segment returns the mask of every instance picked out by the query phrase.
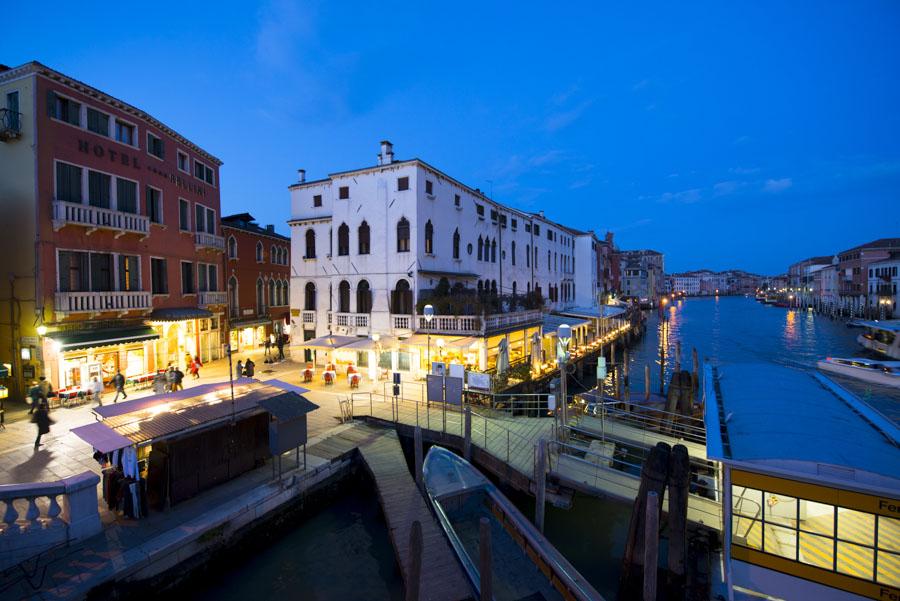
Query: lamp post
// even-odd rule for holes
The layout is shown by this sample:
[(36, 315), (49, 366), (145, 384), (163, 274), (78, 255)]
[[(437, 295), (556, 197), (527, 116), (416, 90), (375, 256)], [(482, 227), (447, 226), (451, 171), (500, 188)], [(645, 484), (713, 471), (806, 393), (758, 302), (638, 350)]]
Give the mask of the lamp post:
[[(571, 327), (567, 324), (562, 324), (557, 328), (558, 348), (558, 362), (560, 370), (560, 417), (563, 425), (567, 425), (567, 373), (568, 351), (568, 345), (571, 338)], [(562, 427), (558, 431), (562, 432)], [(562, 433), (559, 438), (563, 438)]]
[(426, 325), (428, 329), (427, 338), (427, 366), (426, 373), (430, 373), (431, 369), (430, 354), (430, 335), (431, 323), (433, 319), (434, 315), (434, 309), (431, 304), (427, 304), (424, 308), (424, 314)]
[[(370, 379), (377, 384), (377, 377), (380, 370), (381, 356), (380, 334), (376, 332), (371, 334), (371, 338), (375, 346), (375, 362), (374, 369), (370, 367)], [(371, 377), (373, 375), (376, 377)]]

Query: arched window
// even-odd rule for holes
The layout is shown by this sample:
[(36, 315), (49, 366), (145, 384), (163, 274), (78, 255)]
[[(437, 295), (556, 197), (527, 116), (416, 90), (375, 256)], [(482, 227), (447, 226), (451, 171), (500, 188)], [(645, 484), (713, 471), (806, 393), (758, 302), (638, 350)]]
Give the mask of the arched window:
[(365, 280), (361, 280), (357, 286), (356, 313), (370, 313), (372, 309), (372, 295), (369, 283)]
[(482, 295), (483, 291), (483, 285), (481, 281), (479, 280), (477, 284), (477, 293), (480, 297)]
[(237, 244), (236, 240), (234, 236), (229, 236), (227, 248), (228, 250), (228, 257), (233, 259), (237, 257)]
[(410, 248), (410, 225), (408, 220), (404, 216), (397, 222), (397, 252), (409, 252)]
[(358, 229), (358, 254), (363, 255), (368, 255), (370, 252), (370, 228), (365, 219), (360, 225)]
[(305, 237), (305, 241), (306, 251), (305, 258), (312, 259), (316, 257), (315, 238), (315, 231), (311, 228), (306, 231)]
[(512, 295), (515, 296), (516, 296), (517, 292), (517, 282), (515, 281), (513, 281), (512, 286)]
[(530, 281), (528, 282), (527, 283), (527, 292), (526, 292), (529, 296), (531, 293), (531, 285)]
[(433, 226), (430, 220), (428, 220), (425, 225), (425, 254), (434, 254), (433, 235)]
[(481, 236), (478, 237), (477, 246), (477, 260), (480, 261), (483, 259), (483, 241)]
[(236, 278), (233, 275), (228, 282), (228, 302), (230, 314), (232, 317), (236, 317), (239, 312), (238, 283)]
[(338, 313), (350, 313), (350, 285), (346, 280), (342, 280), (339, 285)]
[(495, 238), (491, 243), (491, 262), (496, 263), (497, 257), (497, 241)]
[(261, 278), (258, 278), (256, 285), (256, 296), (257, 314), (261, 314), (265, 312), (265, 295), (264, 284)]
[(311, 311), (316, 310), (316, 288), (314, 282), (308, 282), (305, 287), (304, 310)]
[(276, 284), (274, 279), (270, 279), (268, 283), (268, 292), (269, 290), (268, 305), (271, 306), (277, 306), (276, 288)]
[(497, 294), (497, 284), (496, 280), (492, 280), (491, 283), (491, 294), (494, 296), (498, 295)]
[(412, 304), (412, 293), (409, 282), (405, 279), (401, 279), (397, 283), (392, 293), (391, 313), (406, 315), (412, 314), (413, 305)]
[(526, 245), (526, 254), (525, 252), (526, 258), (526, 267), (530, 267), (531, 259), (530, 249), (530, 245)]
[(516, 264), (516, 245), (515, 241), (511, 241), (511, 263), (514, 267)]
[(460, 259), (460, 237), (459, 232), (457, 227), (453, 236), (453, 259)]
[(349, 255), (349, 227), (343, 222), (339, 227), (338, 232), (338, 247), (337, 254), (340, 256), (345, 256)]
[(280, 261), (280, 255), (278, 251), (279, 249), (272, 243), (270, 250), (270, 261), (274, 264), (278, 264)]
[(262, 242), (258, 241), (256, 245), (256, 262), (264, 262), (264, 251)]
[(283, 305), (287, 307), (290, 303), (290, 284), (288, 280), (283, 280)]

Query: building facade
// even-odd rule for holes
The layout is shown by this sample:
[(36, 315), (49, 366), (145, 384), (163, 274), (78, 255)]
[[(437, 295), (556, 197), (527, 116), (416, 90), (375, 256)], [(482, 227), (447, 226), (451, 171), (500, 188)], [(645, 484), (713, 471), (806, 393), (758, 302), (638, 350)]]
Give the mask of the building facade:
[(664, 258), (663, 254), (653, 250), (626, 250), (618, 252), (619, 266), (621, 276), (621, 291), (623, 295), (637, 298), (650, 303), (655, 303), (659, 296), (664, 293)]
[[(328, 334), (406, 338), (420, 332), (478, 333), (484, 342), (464, 361), (486, 369), (494, 363), (499, 340), (507, 335), (491, 335), (501, 322), (517, 315), (525, 333), (529, 322), (539, 326), (541, 309), (563, 308), (597, 295), (596, 248), (594, 234), (571, 229), (548, 219), (541, 213), (532, 214), (506, 207), (419, 159), (395, 161), (392, 144), (382, 141), (376, 166), (336, 173), (309, 182), (301, 169), (297, 183), (291, 185), (292, 317), (306, 340)], [(530, 354), (530, 338), (517, 336), (507, 343), (512, 357)], [(406, 371), (419, 362), (416, 357), (394, 356), (392, 370)], [(422, 313), (425, 303), (432, 303), (438, 316), (431, 324)], [(588, 281), (575, 280), (581, 268)]]
[(900, 288), (900, 252), (892, 252), (889, 259), (872, 263), (868, 266), (868, 296), (870, 305), (875, 307), (877, 316), (882, 319), (890, 319), (898, 316), (898, 288)]
[(0, 150), (0, 217), (8, 230), (18, 234), (0, 239), (0, 250), (11, 267), (11, 276), (4, 281), (0, 311), (11, 317), (0, 331), (0, 361), (13, 366), (13, 385), (20, 396), (32, 379), (44, 374), (56, 388), (82, 386), (95, 377), (108, 382), (118, 370), (130, 378), (171, 364), (185, 365), (189, 355), (211, 360), (221, 355), (225, 298), (220, 271), (224, 244), (219, 225), (219, 159), (142, 110), (34, 61), (15, 68), (0, 67), (0, 98), (6, 99), (8, 114), (15, 112), (16, 135), (10, 135), (8, 118)]
[(227, 319), (231, 349), (236, 352), (260, 348), (269, 339), (290, 333), (289, 291), (290, 287), (290, 238), (277, 233), (272, 225), (260, 227), (250, 213), (222, 217), (222, 229), (226, 244), (224, 259), (224, 270), (228, 309)]
[(838, 261), (839, 297), (841, 305), (853, 311), (857, 311), (870, 304), (868, 288), (868, 268), (873, 263), (882, 261), (890, 258), (892, 252), (900, 252), (900, 238), (883, 238), (837, 253)]

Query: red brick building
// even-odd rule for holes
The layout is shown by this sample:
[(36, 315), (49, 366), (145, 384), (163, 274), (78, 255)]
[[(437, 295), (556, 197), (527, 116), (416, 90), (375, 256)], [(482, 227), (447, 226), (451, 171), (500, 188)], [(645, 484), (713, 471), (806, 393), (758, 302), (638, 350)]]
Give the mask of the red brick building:
[(222, 356), (225, 304), (222, 261), (225, 245), (220, 226), (219, 159), (142, 110), (34, 61), (15, 68), (0, 67), (0, 98), (5, 99), (7, 115), (15, 106), (17, 131), (10, 133), (7, 118), (0, 136), (0, 220), (14, 235), (0, 237), (0, 253), (8, 262), (11, 278), (3, 283), (1, 311), (13, 316), (0, 332), (0, 361), (12, 364), (19, 388), (38, 375), (47, 375), (54, 387), (81, 386), (97, 375), (108, 382), (118, 369), (131, 378), (171, 364), (184, 365), (189, 354), (208, 360)]
[(232, 348), (236, 352), (259, 348), (263, 345), (267, 337), (289, 334), (290, 322), (289, 299), (290, 265), (290, 239), (275, 232), (272, 224), (261, 228), (248, 212), (222, 218), (222, 229), (227, 244), (224, 262), (225, 283), (228, 296), (228, 326)]

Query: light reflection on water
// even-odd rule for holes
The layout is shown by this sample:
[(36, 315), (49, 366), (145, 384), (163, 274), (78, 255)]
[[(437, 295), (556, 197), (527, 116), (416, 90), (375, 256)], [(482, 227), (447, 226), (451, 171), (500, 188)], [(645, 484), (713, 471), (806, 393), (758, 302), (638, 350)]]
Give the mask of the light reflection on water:
[[(646, 335), (630, 350), (629, 357), (632, 390), (639, 393), (644, 391), (644, 366), (651, 366), (651, 390), (659, 391), (660, 340), (665, 348), (665, 379), (669, 379), (674, 368), (678, 342), (682, 347), (682, 369), (691, 370), (691, 349), (696, 346), (701, 363), (706, 358), (719, 365), (743, 362), (757, 362), (774, 363), (801, 370), (816, 370), (816, 361), (829, 356), (848, 357), (870, 355), (855, 341), (861, 330), (847, 327), (844, 322), (833, 320), (806, 310), (788, 309), (765, 305), (744, 297), (680, 299), (666, 306), (664, 324), (657, 311), (649, 311)], [(895, 421), (900, 421), (900, 394), (895, 390), (840, 378), (840, 383)], [(612, 384), (610, 374), (606, 384)]]

